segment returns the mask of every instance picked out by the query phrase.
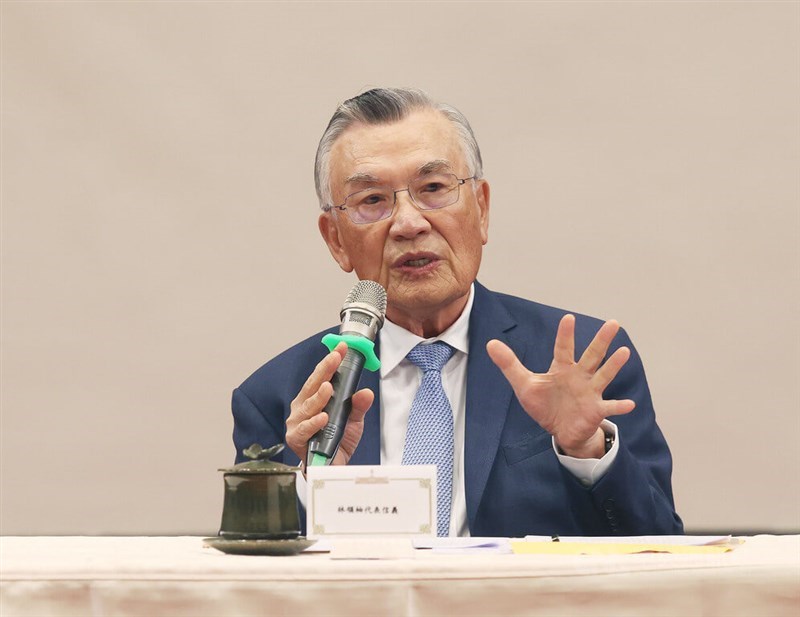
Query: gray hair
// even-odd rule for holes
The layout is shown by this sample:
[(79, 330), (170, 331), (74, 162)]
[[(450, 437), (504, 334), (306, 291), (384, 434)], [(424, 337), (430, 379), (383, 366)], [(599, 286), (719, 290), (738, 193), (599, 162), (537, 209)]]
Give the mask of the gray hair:
[(478, 144), (469, 123), (464, 115), (452, 106), (434, 101), (422, 90), (410, 88), (376, 88), (363, 93), (344, 102), (337, 108), (320, 140), (316, 155), (314, 172), (316, 191), (322, 209), (333, 206), (330, 182), (330, 152), (336, 140), (352, 125), (359, 122), (373, 125), (394, 123), (406, 118), (411, 112), (423, 109), (431, 109), (441, 112), (454, 126), (459, 136), (470, 175), (478, 178), (482, 177), (482, 160)]

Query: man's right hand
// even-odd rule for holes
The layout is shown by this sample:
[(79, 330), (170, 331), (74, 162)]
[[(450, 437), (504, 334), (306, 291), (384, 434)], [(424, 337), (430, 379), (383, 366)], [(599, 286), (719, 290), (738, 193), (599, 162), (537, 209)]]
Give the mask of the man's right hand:
[[(328, 414), (322, 411), (334, 392), (330, 381), (343, 359), (347, 351), (346, 343), (339, 343), (316, 367), (292, 402), (290, 415), (286, 421), (286, 443), (305, 465), (308, 441), (320, 430), (324, 428), (328, 421)], [(362, 436), (364, 425), (364, 416), (374, 400), (374, 393), (368, 389), (362, 389), (352, 395), (352, 409), (337, 453), (331, 464), (346, 464), (352, 456)]]

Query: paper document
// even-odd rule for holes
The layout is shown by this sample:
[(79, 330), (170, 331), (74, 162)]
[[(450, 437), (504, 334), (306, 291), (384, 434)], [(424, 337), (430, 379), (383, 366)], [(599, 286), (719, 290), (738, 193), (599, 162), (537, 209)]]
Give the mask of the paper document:
[(512, 552), (509, 538), (491, 537), (414, 537), (413, 544), (414, 549), (428, 549), (436, 553), (456, 553), (460, 554), (471, 553), (484, 553), (507, 554)]
[(680, 535), (664, 535), (658, 536), (591, 537), (571, 536), (527, 536), (523, 539), (528, 542), (555, 542), (588, 543), (619, 544), (647, 544), (691, 546), (736, 545), (741, 543), (742, 541), (729, 535), (725, 536), (702, 536)]
[(743, 541), (729, 536), (641, 536), (619, 537), (591, 537), (527, 536), (523, 541), (511, 541), (512, 551), (517, 554), (597, 555), (612, 555), (642, 553), (705, 554), (718, 554), (730, 551)]

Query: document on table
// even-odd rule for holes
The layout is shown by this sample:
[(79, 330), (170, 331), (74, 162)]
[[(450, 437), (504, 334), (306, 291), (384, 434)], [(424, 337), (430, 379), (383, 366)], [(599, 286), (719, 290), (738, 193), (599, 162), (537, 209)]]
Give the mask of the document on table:
[(373, 541), (350, 542), (338, 539), (334, 541), (322, 539), (304, 552), (333, 552), (332, 557), (350, 559), (381, 559), (407, 557), (409, 548), (440, 554), (555, 554), (567, 555), (590, 554), (676, 553), (687, 554), (715, 554), (728, 552), (744, 541), (730, 536), (633, 536), (623, 537), (527, 536), (523, 539), (513, 539), (497, 537), (439, 537), (419, 536), (413, 538), (410, 544), (406, 540), (404, 545)]
[(414, 537), (413, 542), (414, 549), (429, 549), (435, 553), (463, 554), (472, 553), (484, 553), (507, 554), (512, 552), (509, 538), (493, 537), (425, 537)]
[[(309, 553), (318, 552), (331, 552), (331, 557), (341, 559), (369, 558), (383, 559), (411, 556), (403, 547), (402, 539), (391, 538), (365, 539), (358, 540), (346, 538), (323, 538), (303, 552)], [(410, 542), (405, 538), (404, 545), (408, 550), (415, 549), (442, 554), (464, 554), (475, 553), (512, 554), (509, 538), (491, 537), (444, 537), (416, 536)]]
[(549, 536), (527, 536), (524, 540), (510, 542), (514, 554), (557, 554), (566, 555), (589, 554), (593, 555), (608, 554), (657, 553), (690, 554), (717, 554), (730, 551), (743, 541), (729, 536), (641, 536), (619, 537), (571, 537)]
[(739, 544), (743, 542), (737, 538), (733, 538), (731, 535), (723, 536), (659, 535), (654, 536), (626, 536), (622, 537), (616, 536), (609, 537), (553, 536), (527, 536), (523, 539), (528, 542), (564, 542), (622, 544), (649, 544), (691, 546), (705, 546)]

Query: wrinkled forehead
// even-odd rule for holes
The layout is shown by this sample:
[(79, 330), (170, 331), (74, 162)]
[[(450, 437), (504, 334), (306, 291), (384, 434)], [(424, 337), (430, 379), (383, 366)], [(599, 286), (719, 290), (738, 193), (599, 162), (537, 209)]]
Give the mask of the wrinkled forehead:
[[(427, 161), (419, 165), (416, 169), (410, 170), (411, 174), (409, 177), (424, 179), (443, 174), (454, 174), (454, 165), (452, 161), (441, 159)], [(367, 171), (356, 171), (340, 181), (346, 186), (351, 185), (364, 184), (369, 185), (382, 183), (382, 177)]]
[(445, 170), (460, 174), (466, 171), (466, 164), (458, 133), (452, 123), (437, 110), (420, 110), (395, 123), (374, 125), (362, 123), (356, 123), (343, 132), (332, 146), (330, 160), (331, 188), (334, 193), (344, 190), (346, 184), (358, 181), (394, 183), (406, 181), (419, 174)]

